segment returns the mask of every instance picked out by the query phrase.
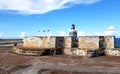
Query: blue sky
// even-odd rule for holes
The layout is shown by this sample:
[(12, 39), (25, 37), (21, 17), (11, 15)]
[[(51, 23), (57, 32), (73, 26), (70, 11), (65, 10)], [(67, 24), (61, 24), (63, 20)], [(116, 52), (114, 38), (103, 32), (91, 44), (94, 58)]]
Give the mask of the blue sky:
[[(63, 35), (67, 36), (69, 35), (69, 31), (71, 27), (72, 24), (75, 24), (76, 28), (76, 29), (78, 32), (78, 36), (91, 35), (115, 35), (116, 37), (120, 37), (120, 0), (11, 0), (0, 0), (0, 38), (21, 38), (27, 36), (41, 36), (46, 35), (63, 36)], [(43, 32), (43, 30), (49, 30), (47, 29), (51, 30), (48, 32)]]

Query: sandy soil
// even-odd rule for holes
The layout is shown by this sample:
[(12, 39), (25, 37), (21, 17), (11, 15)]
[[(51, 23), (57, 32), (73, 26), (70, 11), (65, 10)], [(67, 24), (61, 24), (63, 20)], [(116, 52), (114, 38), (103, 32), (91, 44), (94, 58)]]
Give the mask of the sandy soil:
[(120, 74), (120, 57), (104, 56), (92, 58), (82, 57), (78, 56), (62, 55), (46, 56), (26, 56), (14, 54), (12, 54), (10, 48), (12, 47), (0, 47), (0, 74)]

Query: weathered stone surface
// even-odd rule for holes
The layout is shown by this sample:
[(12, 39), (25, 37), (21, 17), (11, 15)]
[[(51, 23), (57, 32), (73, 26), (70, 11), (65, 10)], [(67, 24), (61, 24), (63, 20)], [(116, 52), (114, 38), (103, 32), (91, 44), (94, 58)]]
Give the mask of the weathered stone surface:
[(120, 48), (116, 48), (112, 49), (105, 49), (105, 54), (109, 56), (120, 56)]
[(104, 37), (105, 41), (105, 48), (114, 48), (115, 44), (115, 37), (113, 36), (106, 36)]
[(79, 49), (81, 50), (77, 50), (76, 53), (76, 55), (83, 56), (87, 56), (87, 51), (85, 50)]
[(72, 37), (64, 37), (64, 48), (71, 48), (72, 46)]
[(36, 50), (32, 51), (34, 50), (27, 49), (29, 50), (24, 50), (23, 48), (13, 47), (12, 50), (13, 53), (25, 55), (34, 55), (32, 56), (37, 55), (38, 55), (38, 56), (42, 54), (44, 51)]
[(47, 36), (49, 37), (45, 36), (47, 37), (40, 37), (34, 36), (36, 37), (28, 37), (24, 38), (23, 43), (24, 41), (23, 46), (23, 47), (34, 48), (55, 48), (56, 40), (55, 42), (56, 38), (54, 37)]
[(99, 36), (81, 36), (77, 39), (79, 40), (78, 44), (78, 48), (83, 49), (98, 49), (99, 47)]
[(69, 49), (71, 48), (64, 48), (64, 54), (72, 54), (71, 50)]
[[(78, 38), (76, 38), (68, 36), (64, 37), (64, 36), (59, 37), (61, 36), (43, 36), (45, 37), (37, 36), (34, 36), (30, 37), (25, 37), (23, 40), (24, 44), (23, 42), (23, 48), (29, 48), (26, 50), (21, 48), (17, 49), (16, 48), (12, 51), (20, 54), (22, 54), (35, 55), (41, 52), (42, 51), (44, 51), (48, 49), (54, 49), (57, 53), (61, 52), (65, 54), (77, 55), (81, 56), (85, 56), (87, 55), (87, 51), (90, 50), (96, 50), (108, 48), (114, 48), (115, 44), (114, 46), (115, 41), (114, 40), (114, 36), (81, 36)], [(106, 54), (119, 55), (119, 53), (120, 52), (116, 51), (107, 50), (106, 52), (108, 53)]]

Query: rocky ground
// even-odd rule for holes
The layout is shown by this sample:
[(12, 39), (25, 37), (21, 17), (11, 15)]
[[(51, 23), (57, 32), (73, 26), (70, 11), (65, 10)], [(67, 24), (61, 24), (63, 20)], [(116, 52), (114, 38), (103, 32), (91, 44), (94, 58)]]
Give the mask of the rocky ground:
[(62, 55), (46, 56), (26, 56), (14, 54), (11, 53), (10, 48), (12, 47), (0, 47), (0, 74), (120, 74), (120, 57), (104, 56), (92, 58), (82, 57), (78, 56)]

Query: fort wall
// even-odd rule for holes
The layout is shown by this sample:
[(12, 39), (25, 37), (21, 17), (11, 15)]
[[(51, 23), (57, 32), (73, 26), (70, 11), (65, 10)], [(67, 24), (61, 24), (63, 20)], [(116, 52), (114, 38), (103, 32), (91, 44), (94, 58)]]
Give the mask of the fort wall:
[[(108, 55), (114, 55), (113, 52), (119, 53), (118, 52), (117, 50), (112, 50), (110, 49), (114, 49), (115, 43), (115, 37), (113, 36), (80, 36), (77, 38), (69, 36), (42, 36), (44, 37), (40, 36), (33, 36), (29, 37), (25, 37), (23, 40), (23, 47), (17, 50), (16, 48), (15, 50), (13, 51), (18, 53), (19, 51), (21, 55), (24, 52), (28, 54), (29, 54), (28, 52), (30, 52), (31, 55), (33, 51), (34, 53), (34, 51), (37, 52), (38, 55), (38, 51), (40, 53), (42, 51), (47, 50), (45, 49), (55, 50), (57, 54), (58, 53), (60, 52), (61, 53), (72, 55), (87, 56), (88, 50), (92, 50), (96, 51), (101, 52), (101, 50), (104, 50), (107, 56)], [(26, 50), (27, 49), (29, 50)]]

